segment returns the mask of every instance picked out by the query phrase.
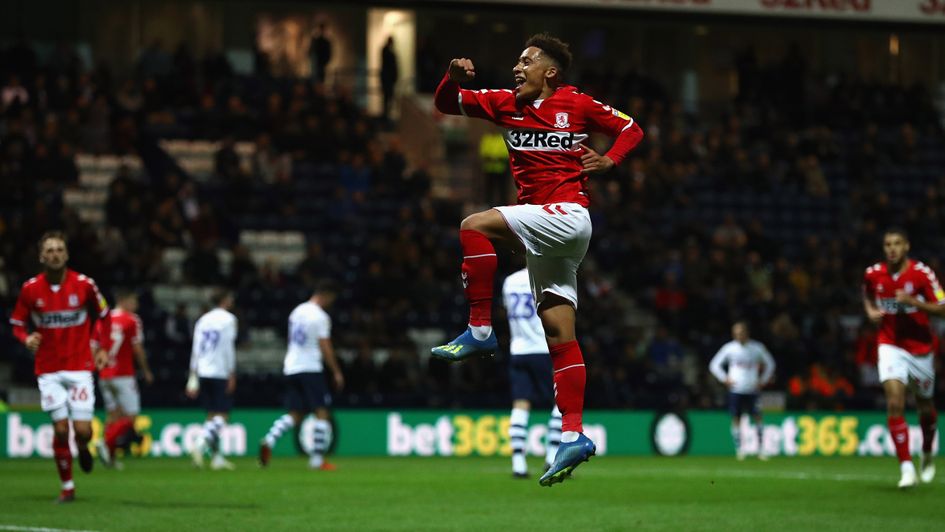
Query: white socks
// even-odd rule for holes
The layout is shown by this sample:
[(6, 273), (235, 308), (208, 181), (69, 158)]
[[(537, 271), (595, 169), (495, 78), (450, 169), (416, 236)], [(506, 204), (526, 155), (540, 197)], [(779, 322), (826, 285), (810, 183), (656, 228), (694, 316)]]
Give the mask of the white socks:
[(561, 443), (570, 443), (576, 441), (581, 433), (574, 431), (566, 431), (562, 432)]
[(512, 456), (513, 472), (519, 474), (527, 473), (526, 454), (526, 442), (528, 430), (528, 423), (529, 411), (521, 408), (513, 408), (511, 412), (509, 433)]
[(908, 460), (900, 463), (901, 474), (905, 475), (909, 473), (915, 474), (916, 471), (915, 466), (912, 460)]
[(203, 436), (206, 447), (215, 453), (218, 449), (220, 440), (220, 434), (225, 424), (225, 422), (222, 416), (214, 416), (212, 419), (205, 422), (203, 427), (204, 431)]
[[(330, 447), (333, 434), (331, 425), (327, 420), (315, 419), (313, 455), (311, 455), (310, 466), (315, 467), (320, 467), (323, 460), (323, 456)], [(318, 465), (313, 465), (316, 461)]]
[(279, 438), (288, 430), (292, 429), (295, 424), (291, 415), (285, 414), (275, 421), (264, 439), (267, 446), (274, 447)]
[(481, 341), (486, 340), (491, 334), (493, 329), (491, 325), (477, 326), (469, 325), (469, 329), (471, 330), (473, 336), (475, 340)]
[(548, 422), (548, 429), (546, 443), (546, 453), (545, 462), (549, 464), (553, 463), (561, 438), (561, 429), (562, 425), (561, 414), (556, 405), (552, 411), (551, 416)]

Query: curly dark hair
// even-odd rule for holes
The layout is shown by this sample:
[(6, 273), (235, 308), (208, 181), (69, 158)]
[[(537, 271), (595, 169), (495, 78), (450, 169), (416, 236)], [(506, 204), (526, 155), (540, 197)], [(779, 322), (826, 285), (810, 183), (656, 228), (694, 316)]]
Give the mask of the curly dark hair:
[(546, 32), (532, 35), (526, 42), (526, 47), (536, 47), (542, 50), (543, 53), (552, 59), (563, 73), (569, 69), (572, 59), (572, 55), (568, 44), (556, 37)]

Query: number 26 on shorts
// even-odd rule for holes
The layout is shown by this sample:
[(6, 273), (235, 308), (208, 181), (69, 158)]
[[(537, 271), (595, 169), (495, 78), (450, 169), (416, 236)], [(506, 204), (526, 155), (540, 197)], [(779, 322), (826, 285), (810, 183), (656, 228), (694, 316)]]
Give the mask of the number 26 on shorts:
[(74, 387), (70, 389), (71, 401), (76, 402), (86, 401), (89, 397), (87, 388), (83, 386), (84, 387)]

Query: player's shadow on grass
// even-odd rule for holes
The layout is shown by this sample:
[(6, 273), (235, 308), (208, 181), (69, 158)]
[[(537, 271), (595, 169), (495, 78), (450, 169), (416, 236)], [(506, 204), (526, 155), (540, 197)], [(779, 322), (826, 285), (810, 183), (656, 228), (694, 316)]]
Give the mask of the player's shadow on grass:
[(257, 510), (263, 507), (258, 504), (246, 504), (224, 503), (181, 501), (165, 501), (117, 500), (113, 503), (117, 504), (134, 507), (154, 509), (169, 509), (178, 508), (201, 509), (234, 510)]

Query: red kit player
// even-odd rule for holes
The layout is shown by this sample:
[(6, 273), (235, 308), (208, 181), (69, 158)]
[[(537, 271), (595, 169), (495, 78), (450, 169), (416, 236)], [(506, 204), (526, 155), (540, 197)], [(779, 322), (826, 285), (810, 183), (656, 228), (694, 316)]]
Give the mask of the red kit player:
[[(71, 418), (82, 471), (92, 471), (93, 461), (88, 445), (92, 434), (91, 423), (95, 401), (92, 372), (95, 367), (103, 367), (107, 361), (107, 351), (111, 346), (111, 338), (103, 337), (93, 359), (91, 344), (95, 320), (101, 320), (107, 331), (109, 326), (109, 308), (93, 280), (66, 267), (69, 258), (64, 235), (58, 232), (48, 232), (39, 240), (40, 261), (44, 269), (42, 273), (24, 283), (11, 318), (14, 336), (35, 354), (35, 367), (43, 410), (49, 413), (54, 425), (53, 451), (62, 486), (59, 502), (71, 502), (74, 498), (74, 484), (72, 478), (72, 455), (68, 439)], [(28, 332), (30, 322), (33, 333)]]
[(145, 382), (150, 385), (154, 379), (149, 366), (143, 344), (144, 340), (142, 322), (136, 311), (138, 307), (138, 298), (134, 292), (122, 292), (117, 296), (116, 307), (111, 313), (110, 334), (112, 342), (107, 365), (99, 371), (99, 385), (107, 413), (106, 425), (104, 431), (104, 438), (98, 442), (97, 449), (100, 457), (107, 466), (115, 465), (115, 449), (125, 448), (138, 438), (134, 428), (134, 421), (140, 410), (140, 396), (135, 375), (135, 363), (141, 371)]
[(937, 425), (937, 414), (933, 401), (935, 378), (933, 352), (934, 337), (930, 327), (929, 314), (945, 316), (945, 295), (933, 271), (927, 266), (908, 257), (910, 247), (906, 233), (898, 229), (889, 229), (884, 234), (885, 263), (878, 263), (865, 270), (863, 307), (870, 319), (879, 324), (878, 345), (878, 371), (886, 396), (889, 429), (901, 467), (901, 479), (898, 484), (899, 488), (910, 488), (918, 483), (916, 470), (910, 454), (908, 425), (904, 417), (906, 389), (911, 388), (915, 393), (923, 437), (920, 476), (923, 482), (931, 482), (936, 472), (932, 459), (932, 447)]
[[(518, 205), (492, 208), (464, 219), (459, 230), (463, 255), (462, 276), (470, 306), (469, 328), (461, 335), (446, 345), (433, 348), (432, 356), (450, 361), (493, 354), (498, 344), (491, 325), (493, 281), (498, 261), (493, 243), (501, 243), (525, 254), (531, 287), (552, 359), (557, 405), (562, 414), (562, 439), (553, 463), (539, 482), (546, 487), (567, 478), (572, 470), (596, 452), (595, 444), (581, 432), (586, 370), (582, 354), (576, 339), (577, 270), (588, 248), (591, 232), (587, 186), (588, 174), (605, 172), (621, 162), (643, 137), (642, 129), (629, 117), (564, 83), (563, 78), (572, 58), (567, 44), (547, 34), (538, 34), (529, 39), (513, 70), (515, 89), (473, 91), (461, 89), (458, 83), (474, 79), (475, 68), (470, 58), (453, 59), (435, 94), (435, 106), (443, 113), (486, 119), (504, 128), (513, 177), (518, 188)], [(584, 144), (592, 132), (616, 138), (607, 155), (600, 155)]]

